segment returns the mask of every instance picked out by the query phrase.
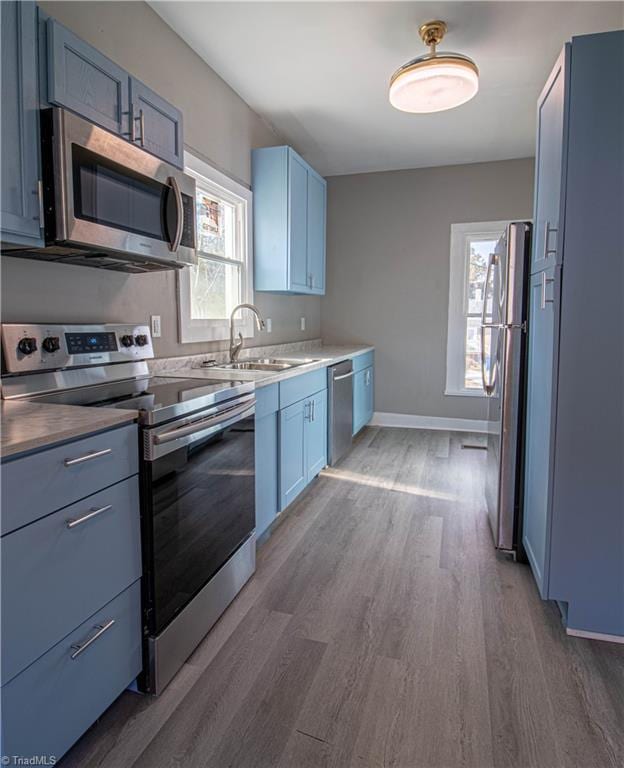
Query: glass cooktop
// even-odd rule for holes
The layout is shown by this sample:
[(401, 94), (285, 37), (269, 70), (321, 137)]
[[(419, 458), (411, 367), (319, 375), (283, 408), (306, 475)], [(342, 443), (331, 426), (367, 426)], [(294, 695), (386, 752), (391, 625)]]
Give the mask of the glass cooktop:
[(213, 379), (189, 379), (174, 377), (157, 376), (126, 380), (99, 385), (92, 385), (39, 396), (31, 400), (40, 402), (97, 407), (108, 407), (137, 410), (140, 414), (139, 421), (146, 425), (159, 424), (174, 418), (197, 411), (254, 390), (254, 382)]

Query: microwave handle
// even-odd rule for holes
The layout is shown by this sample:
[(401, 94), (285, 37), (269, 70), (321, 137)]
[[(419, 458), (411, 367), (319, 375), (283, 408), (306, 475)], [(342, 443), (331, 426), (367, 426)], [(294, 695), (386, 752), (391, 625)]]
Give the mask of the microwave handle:
[(169, 177), (167, 181), (175, 197), (177, 213), (177, 219), (175, 236), (169, 246), (170, 251), (175, 252), (179, 249), (183, 233), (184, 217), (184, 210), (181, 192), (179, 186), (175, 177)]

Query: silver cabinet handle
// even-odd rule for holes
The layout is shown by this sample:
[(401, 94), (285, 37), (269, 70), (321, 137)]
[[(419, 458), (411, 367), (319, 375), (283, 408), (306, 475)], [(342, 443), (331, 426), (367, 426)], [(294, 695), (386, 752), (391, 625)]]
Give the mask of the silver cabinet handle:
[(144, 113), (143, 109), (139, 109), (139, 118), (140, 136), (139, 138), (140, 146), (143, 147), (145, 146), (145, 122)]
[(103, 513), (112, 509), (112, 505), (108, 504), (99, 508), (92, 508), (89, 512), (82, 516), (78, 518), (71, 518), (66, 521), (66, 525), (69, 530)]
[(167, 182), (170, 186), (175, 197), (177, 213), (176, 230), (173, 240), (169, 245), (170, 251), (175, 252), (177, 251), (180, 245), (183, 234), (184, 220), (184, 210), (181, 192), (176, 178), (172, 176), (167, 179)]
[(315, 402), (313, 399), (311, 402), (311, 411), (312, 415), (311, 420), (314, 421), (315, 421)]
[(308, 402), (304, 404), (304, 421), (311, 421), (311, 404), (312, 403)]
[(547, 259), (549, 255), (554, 254), (557, 252), (556, 248), (550, 250), (548, 246), (549, 237), (550, 233), (557, 233), (559, 229), (550, 227), (550, 223), (547, 219), (545, 223), (544, 240), (544, 259)]
[(554, 278), (546, 278), (545, 272), (542, 272), (541, 295), (540, 307), (543, 311), (546, 307), (546, 304), (550, 303), (554, 303), (554, 299), (547, 299), (546, 296), (547, 285), (554, 282)]
[(81, 464), (86, 462), (92, 460), (99, 458), (112, 453), (112, 449), (109, 448), (101, 450), (92, 452), (83, 456), (71, 459), (64, 459), (64, 466), (69, 467)]
[(90, 646), (115, 624), (115, 620), (113, 619), (103, 624), (98, 624), (93, 627), (98, 631), (96, 633), (82, 644), (72, 644), (71, 649), (75, 652), (69, 657), (73, 660), (77, 658)]

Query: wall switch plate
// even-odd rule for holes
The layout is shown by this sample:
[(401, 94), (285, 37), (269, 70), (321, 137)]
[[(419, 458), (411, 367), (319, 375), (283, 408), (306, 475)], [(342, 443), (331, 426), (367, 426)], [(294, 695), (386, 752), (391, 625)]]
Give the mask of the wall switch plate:
[(300, 329), (301, 331), (305, 331), (306, 327), (306, 319), (303, 315), (300, 319)]
[(272, 331), (272, 319), (270, 318), (266, 318), (265, 323), (265, 329), (267, 333), (271, 333)]
[(151, 315), (151, 333), (153, 338), (161, 338), (161, 316), (157, 315)]

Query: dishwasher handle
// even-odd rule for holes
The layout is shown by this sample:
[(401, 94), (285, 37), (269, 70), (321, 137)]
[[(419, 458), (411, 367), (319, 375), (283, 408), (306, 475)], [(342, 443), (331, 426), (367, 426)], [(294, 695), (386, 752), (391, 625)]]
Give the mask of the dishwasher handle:
[(353, 371), (349, 371), (351, 372), (338, 376), (333, 376), (333, 380), (334, 382), (341, 381), (341, 380), (353, 377), (354, 373)]

